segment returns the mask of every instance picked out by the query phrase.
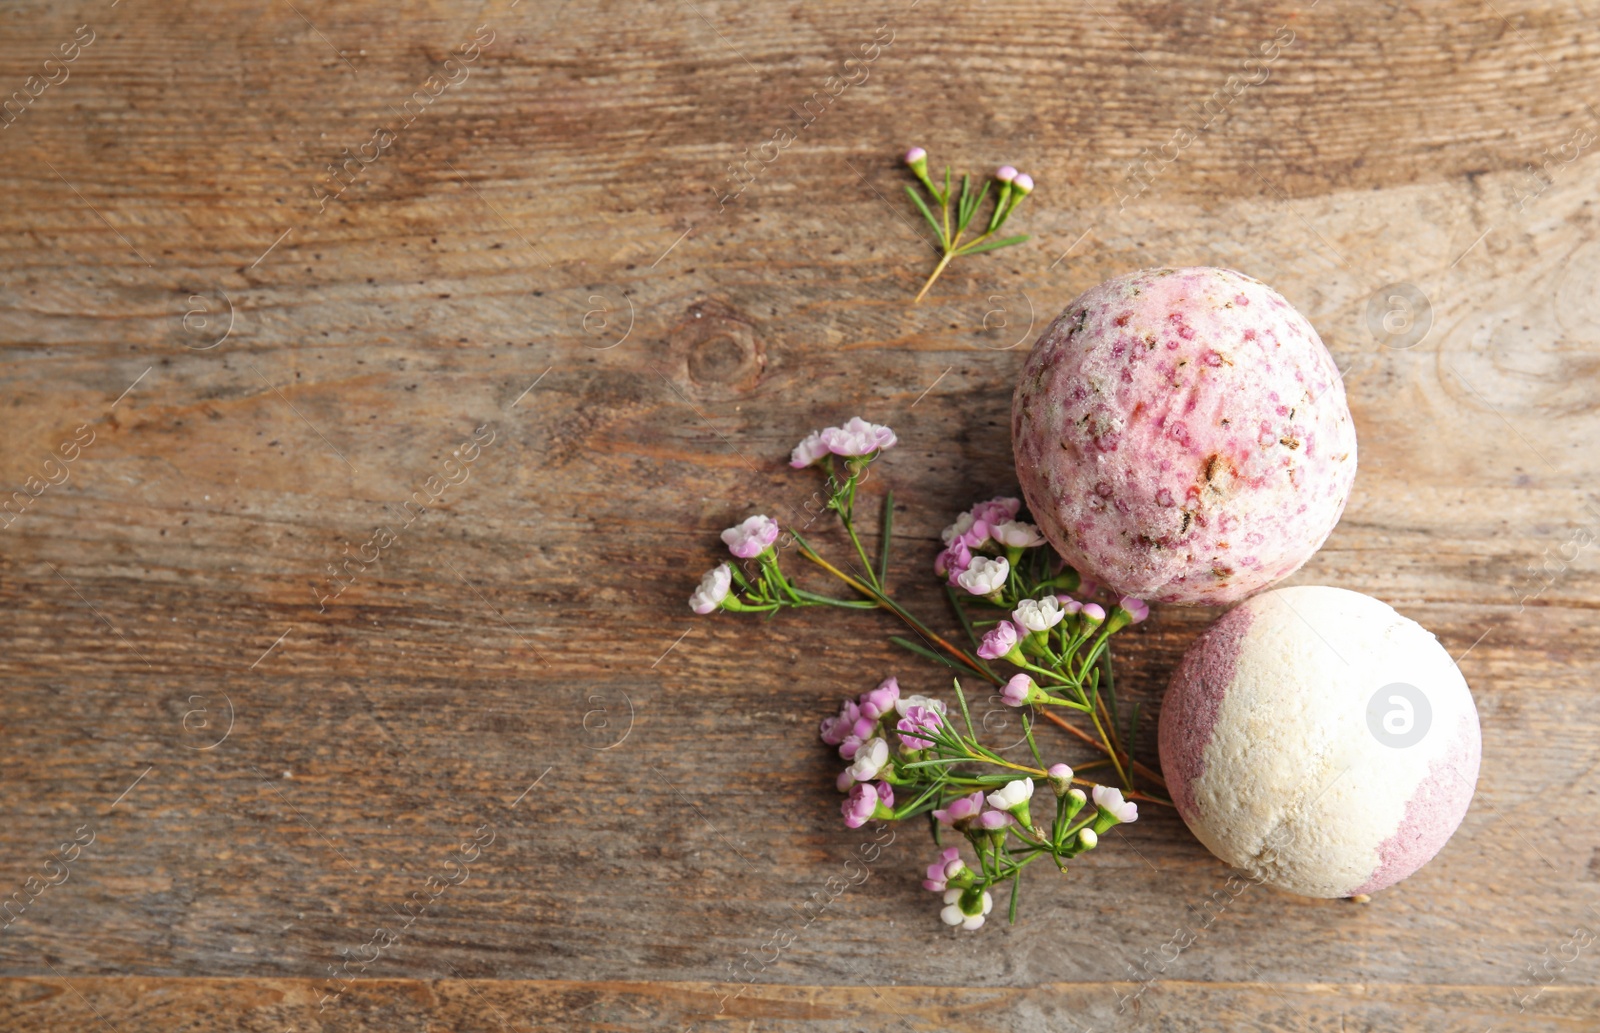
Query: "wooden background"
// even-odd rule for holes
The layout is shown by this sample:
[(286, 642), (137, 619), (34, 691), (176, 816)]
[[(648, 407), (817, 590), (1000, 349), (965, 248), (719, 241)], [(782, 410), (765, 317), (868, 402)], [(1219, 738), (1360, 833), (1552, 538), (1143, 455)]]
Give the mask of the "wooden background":
[[(1600, 920), (1600, 710), (1596, 706), (1600, 446), (1599, 3), (1235, 4), (1205, 2), (420, 2), (33, 2), (0, 7), (0, 97), (22, 89), (83, 24), (95, 38), (0, 134), (0, 483), (37, 495), (0, 532), (1, 891), (32, 903), (0, 935), (0, 1025), (9, 1030), (1222, 1030), (1600, 1030)], [(910, 689), (939, 690), (939, 672), (887, 646), (888, 617), (808, 612), (770, 622), (690, 615), (684, 602), (725, 526), (756, 511), (793, 523), (817, 485), (783, 463), (803, 432), (858, 413), (894, 426), (903, 441), (878, 471), (899, 499), (894, 580), (928, 618), (950, 625), (929, 572), (940, 526), (969, 502), (1010, 488), (1009, 391), (1033, 336), (1083, 288), (1139, 266), (1230, 265), (1275, 285), (1314, 322), (1345, 372), (1363, 460), (1350, 506), (1326, 547), (1294, 580), (1371, 592), (1437, 632), (1472, 684), (1484, 726), (1484, 768), (1472, 812), (1440, 858), (1367, 906), (1249, 890), (1175, 958), (1164, 948), (1229, 876), (1172, 815), (1153, 807), (1064, 878), (1030, 879), (1019, 924), (950, 934), (917, 879), (933, 851), (920, 826), (901, 828), (870, 871), (807, 923), (802, 909), (872, 836), (842, 828), (816, 719), (893, 670)], [(933, 258), (904, 195), (897, 154), (916, 142), (963, 170), (1015, 163), (1040, 183), (1017, 219), (1030, 244), (959, 263), (920, 307), (908, 304)], [(1214, 613), (1166, 607), (1126, 637), (1119, 683), (1154, 703), (1177, 656)], [(480, 426), (494, 438), (442, 497), (333, 599), (326, 569), (355, 554)], [(335, 201), (317, 202), (317, 184), (443, 68), (454, 78)], [(1414, 347), (1390, 347), (1369, 329), (1368, 300), (1401, 282), (1426, 296), (1429, 331)], [(1171, 139), (1221, 89), (1225, 109), (1125, 207), (1115, 199), (1127, 165)], [(448, 872), (462, 838), (492, 837), (478, 857), (376, 961), (362, 947)], [(1260, 47), (1292, 29), (1265, 82), (1228, 94)], [(806, 102), (842, 69), (856, 80), (801, 129)], [(38, 882), (73, 835), (92, 836), (58, 886)], [(470, 65), (443, 64), (482, 26), (494, 40)], [(755, 179), (727, 203), (729, 162), (748, 160)], [(67, 465), (51, 459), (82, 425), (94, 440)], [(319, 1009), (334, 964), (361, 976)], [(759, 146), (787, 127), (797, 139), (762, 163)], [(841, 63), (891, 34), (875, 61)]]

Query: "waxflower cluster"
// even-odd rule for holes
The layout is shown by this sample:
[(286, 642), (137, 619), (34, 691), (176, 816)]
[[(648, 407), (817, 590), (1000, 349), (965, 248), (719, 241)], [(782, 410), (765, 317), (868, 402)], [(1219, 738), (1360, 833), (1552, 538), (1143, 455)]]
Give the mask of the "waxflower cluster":
[[(1029, 238), (1026, 234), (1004, 237), (996, 236), (1016, 209), (1034, 188), (1032, 177), (1007, 164), (998, 168), (980, 190), (973, 191), (969, 174), (962, 175), (959, 194), (954, 193), (950, 166), (945, 167), (942, 190), (929, 176), (926, 151), (921, 147), (913, 147), (904, 155), (904, 162), (932, 202), (932, 208), (915, 187), (906, 185), (908, 195), (931, 227), (939, 243), (942, 258), (914, 300), (919, 303), (935, 281), (955, 258), (1022, 243)], [(963, 237), (992, 188), (996, 191), (996, 200), (986, 227), (975, 237), (963, 243)], [(934, 216), (933, 206), (939, 210), (939, 217)]]
[[(755, 562), (749, 573), (726, 561), (708, 572), (689, 600), (695, 612), (773, 610), (818, 605), (891, 612), (916, 633), (915, 638), (891, 637), (906, 650), (962, 672), (952, 682), (955, 702), (903, 690), (896, 675), (843, 702), (819, 724), (820, 740), (836, 751), (842, 766), (835, 780), (845, 827), (918, 818), (932, 821), (941, 854), (926, 870), (923, 886), (938, 896), (941, 922), (970, 932), (984, 926), (999, 889), (1009, 886), (1009, 918), (1015, 921), (1023, 872), (1046, 856), (1061, 874), (1114, 826), (1137, 820), (1137, 799), (1168, 805), (1159, 776), (1134, 760), (1124, 744), (1137, 734), (1138, 707), (1124, 714), (1116, 699), (1109, 652), (1112, 635), (1149, 617), (1146, 603), (1128, 596), (1106, 605), (1094, 600), (1101, 591), (1059, 560), (1016, 498), (998, 497), (972, 506), (945, 529), (933, 570), (942, 581), (968, 645), (954, 644), (896, 602), (887, 591), (893, 515), (892, 494), (883, 503), (876, 558), (870, 555), (855, 521), (857, 490), (868, 465), (897, 443), (893, 430), (858, 418), (807, 435), (792, 452), (791, 466), (824, 471), (829, 502), (858, 561), (848, 574), (791, 529), (798, 553), (851, 591), (850, 597), (811, 591), (781, 568), (778, 524), (763, 515), (751, 516), (721, 533), (733, 558)], [(972, 719), (962, 679), (987, 681), (1003, 704), (1020, 712), (1028, 756), (1010, 756), (1021, 744), (998, 748), (985, 743)], [(1061, 759), (1047, 764), (1033, 728), (1040, 718), (1060, 726), (1099, 752), (1076, 767)], [(1053, 807), (1036, 802), (1035, 786), (1049, 785)], [(938, 842), (944, 835), (960, 836), (967, 848)], [(1084, 776), (1104, 768), (1114, 783)]]

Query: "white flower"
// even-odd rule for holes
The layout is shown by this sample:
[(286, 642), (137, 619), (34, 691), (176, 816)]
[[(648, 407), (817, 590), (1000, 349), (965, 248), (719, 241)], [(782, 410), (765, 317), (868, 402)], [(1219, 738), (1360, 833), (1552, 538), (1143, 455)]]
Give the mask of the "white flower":
[(1009, 521), (993, 526), (990, 530), (992, 537), (1003, 545), (1015, 547), (1033, 547), (1045, 544), (1045, 539), (1036, 526), (1030, 523), (1017, 521)]
[(1039, 600), (1025, 599), (1020, 601), (1012, 615), (1015, 622), (1033, 632), (1043, 632), (1052, 628), (1064, 618), (1065, 613), (1058, 599), (1052, 595)]
[(864, 456), (893, 447), (897, 442), (896, 435), (889, 427), (870, 423), (858, 416), (852, 418), (841, 427), (830, 427), (820, 432), (821, 443), (834, 454), (846, 457)]
[(829, 449), (823, 442), (823, 431), (814, 431), (801, 441), (792, 452), (790, 465), (797, 469), (809, 466), (830, 453)]
[(975, 518), (969, 510), (959, 515), (953, 524), (946, 527), (941, 533), (942, 539), (947, 546), (966, 533), (974, 526)]
[(718, 608), (729, 593), (731, 582), (731, 568), (724, 562), (706, 573), (697, 589), (692, 593), (689, 601), (691, 608), (695, 613), (704, 615), (712, 612)]
[(987, 799), (988, 805), (996, 810), (1010, 811), (1017, 807), (1026, 805), (1033, 795), (1034, 785), (1032, 778), (1025, 778), (1009, 783), (997, 790), (988, 794)]
[(962, 588), (975, 595), (988, 595), (998, 590), (1006, 583), (1010, 570), (1008, 561), (1003, 557), (992, 559), (980, 556), (974, 558), (967, 570), (958, 576), (957, 582)]
[(896, 700), (894, 706), (897, 713), (900, 717), (905, 717), (910, 709), (917, 706), (937, 712), (942, 718), (947, 712), (947, 705), (941, 700), (921, 695), (912, 695), (910, 696), (902, 696)]
[(1095, 806), (1113, 816), (1119, 823), (1131, 823), (1137, 820), (1138, 812), (1136, 804), (1125, 800), (1120, 790), (1114, 787), (1098, 785), (1091, 790)]
[(889, 761), (889, 745), (882, 737), (875, 736), (861, 744), (855, 753), (853, 763), (845, 770), (856, 782), (865, 782), (875, 778)]
[(960, 899), (963, 893), (962, 889), (948, 889), (945, 894), (946, 905), (941, 911), (940, 917), (945, 924), (959, 927), (968, 931), (976, 930), (984, 924), (985, 917), (992, 909), (993, 904), (991, 895), (986, 890), (981, 893), (981, 912), (975, 915), (967, 915), (961, 908)]

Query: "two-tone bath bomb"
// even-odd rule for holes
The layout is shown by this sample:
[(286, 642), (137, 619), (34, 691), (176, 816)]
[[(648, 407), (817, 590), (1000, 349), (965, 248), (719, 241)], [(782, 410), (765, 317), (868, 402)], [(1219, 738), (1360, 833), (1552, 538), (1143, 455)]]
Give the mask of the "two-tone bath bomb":
[(1221, 604), (1237, 601), (1293, 573), (1321, 546), (1343, 512), (1356, 471), (1356, 439), (1339, 372), (1313, 327), (1280, 294), (1253, 278), (1227, 269), (1200, 267), (1143, 271), (1106, 281), (1074, 301), (1035, 344), (1014, 394), (1012, 435), (1018, 475), (1032, 517), (1055, 548), (1077, 571), (1122, 593), (1160, 602)]
[(1158, 722), (1162, 767), (1174, 804), (1196, 837), (1219, 858), (1262, 881), (1308, 897), (1344, 897), (1384, 889), (1413, 873), (1438, 853), (1462, 821), (1473, 794), (1480, 763), (1480, 730), (1474, 702), (1459, 669), (1431, 633), (1375, 598), (1332, 587), (1291, 587), (1259, 594), (1218, 619), (1190, 648), (1172, 678)]

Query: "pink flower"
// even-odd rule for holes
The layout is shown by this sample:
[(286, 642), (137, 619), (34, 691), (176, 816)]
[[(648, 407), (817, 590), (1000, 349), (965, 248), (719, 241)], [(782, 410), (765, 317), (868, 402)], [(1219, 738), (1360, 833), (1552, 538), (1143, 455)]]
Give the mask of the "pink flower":
[(1002, 689), (1000, 694), (1004, 703), (1012, 707), (1021, 707), (1027, 705), (1036, 687), (1035, 681), (1026, 674), (1020, 673), (1011, 678)]
[(959, 798), (951, 802), (946, 808), (936, 809), (932, 812), (935, 819), (945, 825), (956, 826), (974, 819), (982, 812), (984, 804), (984, 795), (982, 791), (977, 791), (968, 796)]
[(693, 612), (703, 615), (709, 614), (718, 609), (729, 594), (731, 583), (731, 567), (724, 562), (706, 573), (697, 589), (692, 593), (689, 602)]
[(1118, 607), (1128, 614), (1130, 618), (1130, 622), (1135, 624), (1141, 622), (1147, 618), (1149, 614), (1148, 604), (1137, 598), (1124, 596), (1119, 600)]
[(957, 585), (974, 595), (989, 595), (999, 590), (1005, 584), (1010, 572), (1009, 562), (1003, 557), (992, 559), (979, 556), (973, 557), (968, 568), (956, 578)]
[(841, 427), (829, 427), (820, 432), (822, 442), (831, 453), (845, 457), (857, 457), (869, 455), (892, 447), (898, 442), (893, 430), (885, 426), (873, 424), (859, 417), (854, 417)]
[(1034, 186), (1034, 182), (1029, 174), (1024, 173), (1020, 173), (1013, 181), (1012, 185), (1014, 190), (1025, 196), (1031, 192)]
[(887, 814), (880, 812), (879, 808), (890, 809), (893, 804), (892, 788), (885, 783), (858, 782), (851, 789), (849, 795), (841, 805), (845, 826), (852, 828), (858, 828), (874, 817), (892, 817), (892, 810)]
[(994, 178), (1004, 183), (1010, 183), (1017, 177), (1018, 171), (1013, 166), (1005, 165), (998, 168), (994, 174)]
[(980, 521), (991, 527), (1014, 520), (1021, 508), (1021, 500), (1010, 497), (998, 497), (975, 505), (969, 510), (975, 521)]
[(943, 851), (939, 860), (927, 867), (923, 885), (925, 889), (943, 894), (948, 887), (948, 881), (967, 869), (960, 857), (959, 848), (952, 846)]
[(942, 718), (947, 712), (947, 706), (943, 701), (920, 694), (915, 694), (908, 696), (903, 696), (896, 701), (895, 708), (898, 714), (902, 717), (908, 716), (911, 710), (917, 707), (922, 707), (934, 712)]
[(735, 557), (747, 559), (758, 556), (775, 542), (779, 535), (779, 525), (764, 515), (756, 515), (748, 518), (741, 523), (722, 532), (720, 537)]
[(1012, 815), (1002, 810), (986, 810), (979, 815), (976, 822), (978, 827), (988, 831), (997, 831), (1006, 827), (1012, 823)]
[(900, 734), (899, 738), (904, 749), (914, 751), (928, 748), (934, 744), (931, 737), (920, 733), (936, 732), (944, 724), (941, 712), (928, 707), (914, 705), (909, 708), (896, 726)]
[(859, 748), (866, 742), (875, 735), (877, 728), (877, 721), (861, 715), (846, 732), (839, 746), (839, 755), (846, 760), (854, 760)]
[(801, 441), (792, 452), (790, 464), (795, 469), (804, 468), (813, 464), (830, 453), (822, 439), (823, 431), (814, 431)]
[(905, 164), (912, 165), (926, 160), (928, 154), (923, 147), (912, 147), (906, 153), (904, 158)]
[(1110, 816), (1120, 823), (1131, 823), (1137, 820), (1138, 812), (1136, 804), (1124, 799), (1120, 789), (1097, 784), (1092, 791), (1092, 797), (1096, 806), (1102, 813)]
[(862, 695), (859, 700), (861, 715), (875, 720), (892, 710), (901, 693), (896, 678), (891, 676), (882, 682), (876, 689)]
[(840, 710), (836, 716), (823, 719), (820, 726), (820, 735), (823, 743), (836, 746), (843, 742), (845, 737), (850, 734), (861, 715), (859, 706), (856, 701), (847, 699), (842, 702)]
[(1104, 609), (1098, 604), (1092, 603), (1088, 603), (1083, 605), (1081, 612), (1082, 616), (1089, 622), (1094, 624), (1098, 624), (1104, 621), (1106, 615)]
[(1082, 603), (1068, 595), (1062, 594), (1058, 594), (1056, 597), (1061, 604), (1062, 608), (1064, 614), (1069, 616), (1079, 613), (1083, 607)]
[(1008, 655), (1017, 647), (1018, 637), (1018, 629), (1010, 620), (1002, 620), (996, 626), (986, 633), (977, 651), (977, 655), (983, 659), (999, 659)]
[(956, 585), (960, 576), (966, 573), (972, 563), (973, 557), (967, 544), (958, 539), (940, 553), (935, 562), (935, 573), (941, 576), (948, 576), (948, 581), (952, 586)]

